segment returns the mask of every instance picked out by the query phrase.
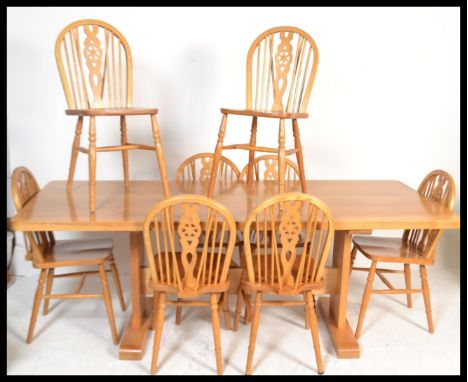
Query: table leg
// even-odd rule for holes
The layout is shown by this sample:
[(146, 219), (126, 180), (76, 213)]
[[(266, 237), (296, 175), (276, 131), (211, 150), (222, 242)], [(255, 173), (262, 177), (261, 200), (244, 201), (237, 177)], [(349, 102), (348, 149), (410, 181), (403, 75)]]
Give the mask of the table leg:
[(349, 279), (350, 256), (352, 240), (352, 233), (349, 231), (336, 231), (334, 236), (333, 263), (333, 267), (338, 267), (338, 278), (335, 293), (329, 298), (320, 297), (319, 301), (319, 305), (322, 317), (326, 323), (327, 328), (336, 352), (338, 358), (359, 358), (360, 354), (359, 345), (349, 324), (346, 316)]
[(143, 358), (147, 340), (147, 333), (150, 329), (151, 317), (151, 305), (148, 306), (147, 300), (144, 295), (144, 288), (142, 288), (141, 280), (140, 267), (143, 263), (144, 255), (143, 236), (141, 232), (130, 232), (130, 255), (131, 277), (131, 290), (132, 310), (130, 319), (123, 333), (119, 354), (119, 359), (126, 360), (139, 360)]

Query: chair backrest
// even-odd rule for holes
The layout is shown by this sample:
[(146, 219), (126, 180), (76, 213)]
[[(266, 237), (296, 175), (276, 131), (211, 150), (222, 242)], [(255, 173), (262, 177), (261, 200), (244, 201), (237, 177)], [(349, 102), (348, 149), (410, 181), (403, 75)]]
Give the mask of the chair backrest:
[[(279, 177), (278, 174), (278, 155), (263, 155), (255, 158), (253, 165), (254, 173), (253, 180), (266, 180), (277, 181)], [(293, 162), (286, 158), (285, 161), (285, 181), (298, 181), (300, 178), (298, 166)], [(247, 180), (248, 164), (242, 169), (238, 180)]]
[(103, 21), (92, 19), (84, 19), (71, 23), (62, 30), (57, 38), (55, 48), (56, 59), (69, 110), (70, 109), (85, 109), (98, 108), (131, 107), (133, 95), (132, 90), (133, 83), (132, 76), (132, 57), (130, 48), (124, 36), (113, 26)]
[(187, 194), (171, 197), (161, 202), (152, 208), (146, 216), (143, 233), (153, 289), (175, 293), (181, 296), (195, 296), (204, 293), (226, 290), (228, 286), (227, 277), (236, 237), (236, 227), (235, 222), (229, 210), (216, 201), (201, 195), (192, 195)]
[(306, 112), (309, 99), (315, 77), (318, 64), (318, 49), (313, 39), (304, 31), (295, 27), (284, 26), (269, 29), (256, 38), (249, 50), (247, 57), (247, 84), (246, 105), (247, 109), (270, 111), (299, 112)]
[[(188, 158), (178, 167), (175, 178), (179, 181), (194, 181), (199, 180), (203, 182), (209, 182), (213, 163), (214, 153), (199, 153)], [(217, 180), (222, 182), (233, 183), (238, 180), (240, 172), (236, 165), (229, 159), (221, 155), (218, 169)]]
[(301, 193), (284, 193), (273, 197), (263, 202), (249, 214), (245, 222), (243, 235), (249, 284), (257, 288), (280, 294), (294, 294), (308, 288), (322, 285), (324, 269), (330, 249), (331, 242), (334, 234), (334, 219), (328, 207), (320, 200), (312, 196)]
[[(12, 196), (17, 212), (21, 211), (24, 206), (29, 201), (41, 190), (34, 176), (28, 168), (22, 166), (17, 168), (13, 171), (11, 184), (12, 190)], [(26, 251), (26, 259), (31, 261), (35, 264), (43, 262), (43, 251), (55, 243), (55, 239), (53, 233), (48, 231), (49, 232), (25, 232), (24, 236)]]
[[(455, 199), (455, 184), (451, 175), (442, 170), (434, 170), (425, 177), (418, 188), (418, 193), (424, 197), (439, 203), (444, 207), (453, 210)], [(414, 229), (412, 230), (405, 230), (403, 234), (403, 240), (409, 246), (422, 252), (425, 257), (431, 258), (435, 257), (435, 249), (442, 234), (443, 230), (433, 229)]]

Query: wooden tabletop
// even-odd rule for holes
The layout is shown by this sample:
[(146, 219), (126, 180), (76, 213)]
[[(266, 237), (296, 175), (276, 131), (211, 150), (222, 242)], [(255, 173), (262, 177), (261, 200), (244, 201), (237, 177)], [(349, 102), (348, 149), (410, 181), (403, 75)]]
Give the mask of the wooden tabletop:
[[(126, 190), (123, 181), (96, 181), (96, 214), (90, 214), (88, 208), (88, 183), (84, 181), (75, 181), (71, 193), (66, 193), (66, 181), (54, 181), (47, 184), (24, 208), (11, 222), (12, 229), (20, 231), (37, 230), (72, 231), (141, 231), (144, 218), (150, 207), (164, 198), (161, 181), (137, 180), (131, 182)], [(392, 180), (308, 180), (307, 185), (308, 193), (321, 199), (329, 206), (335, 218), (335, 229), (340, 230), (430, 228), (459, 228), (460, 220), (458, 215), (421, 196), (413, 189), (398, 181)], [(243, 180), (229, 186), (216, 185), (214, 197), (229, 209), (240, 227), (251, 209), (278, 191), (276, 182), (255, 182), (250, 186)], [(169, 181), (172, 195), (185, 193), (206, 194), (207, 183), (184, 183)], [(300, 183), (286, 183), (286, 191), (300, 191)]]

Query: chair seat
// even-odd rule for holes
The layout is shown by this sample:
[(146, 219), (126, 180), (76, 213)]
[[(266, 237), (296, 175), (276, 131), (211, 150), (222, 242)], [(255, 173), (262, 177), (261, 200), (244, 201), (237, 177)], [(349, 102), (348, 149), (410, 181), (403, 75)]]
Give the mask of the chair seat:
[(291, 119), (301, 119), (308, 118), (308, 113), (295, 113), (276, 111), (262, 111), (258, 110), (238, 109), (233, 109), (221, 108), (221, 112), (224, 114), (229, 114), (240, 115), (260, 117), (272, 118)]
[(39, 268), (62, 267), (69, 266), (92, 265), (97, 265), (102, 264), (111, 258), (113, 246), (113, 240), (107, 238), (103, 239), (79, 240), (64, 240), (58, 241), (44, 253), (44, 262), (37, 265)]
[(393, 238), (369, 236), (353, 236), (353, 242), (359, 250), (361, 252), (370, 260), (382, 262), (408, 263), (430, 265), (434, 263), (434, 258), (425, 258), (422, 252), (413, 248), (408, 247), (406, 243), (400, 238)]
[(82, 109), (69, 109), (64, 112), (68, 115), (85, 116), (107, 116), (130, 115), (150, 115), (158, 113), (158, 109), (152, 108), (104, 108)]

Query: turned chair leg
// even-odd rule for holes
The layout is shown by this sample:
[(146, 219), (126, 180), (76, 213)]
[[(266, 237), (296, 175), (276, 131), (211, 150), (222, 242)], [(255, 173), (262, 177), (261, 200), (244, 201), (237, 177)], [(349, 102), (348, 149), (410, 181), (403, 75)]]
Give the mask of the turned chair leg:
[(420, 274), (422, 285), (424, 301), (428, 324), (428, 328), (430, 333), (433, 333), (434, 331), (432, 316), (431, 309), (430, 296), (429, 287), (427, 279), (427, 274), (426, 270), (425, 265), (420, 265)]
[[(155, 328), (153, 348), (153, 351), (151, 367), (151, 374), (156, 374), (158, 367), (158, 358), (164, 320), (165, 309), (167, 301), (167, 294), (164, 292), (160, 292), (158, 298), (157, 304), (158, 306), (157, 311), (157, 315), (153, 317), (153, 327)], [(154, 298), (158, 295), (155, 293)]]
[(46, 276), (46, 269), (42, 269), (39, 277), (38, 282), (37, 288), (34, 300), (32, 313), (27, 337), (27, 343), (30, 344), (33, 339), (34, 330), (37, 317), (39, 310), (40, 304), (42, 299), (43, 293), (44, 284)]
[(279, 150), (278, 151), (278, 193), (280, 194), (284, 193), (285, 171), (285, 119), (280, 119), (278, 139)]
[(224, 138), (226, 130), (227, 120), (227, 114), (223, 114), (223, 115), (218, 135), (218, 138), (215, 150), (212, 167), (209, 185), (208, 188), (207, 197), (211, 197), (214, 190), (214, 187), (216, 180), (218, 170), (219, 162), (222, 152)]
[(243, 323), (244, 325), (248, 324), (251, 320), (252, 316), (252, 308), (250, 299), (250, 295), (246, 293), (243, 293), (245, 309), (244, 319)]
[(159, 305), (159, 292), (154, 291), (153, 294), (153, 303), (152, 310), (151, 329), (153, 331), (155, 331), (156, 327), (156, 320), (158, 312)]
[(253, 358), (255, 347), (258, 330), (259, 325), (260, 313), (262, 302), (262, 292), (256, 292), (255, 300), (253, 317), (251, 325), (250, 339), (249, 343), (248, 354), (246, 369), (246, 375), (252, 375), (252, 368)]
[(108, 284), (105, 270), (104, 265), (99, 265), (99, 271), (100, 277), (103, 293), (103, 297), (108, 317), (109, 324), (114, 344), (117, 345), (119, 341), (116, 328), (113, 310), (111, 297)]
[(159, 128), (157, 123), (156, 114), (151, 115), (151, 120), (153, 136), (154, 141), (155, 145), (155, 150), (160, 172), (161, 180), (163, 185), (163, 189), (166, 197), (170, 197), (170, 192), (167, 175), (165, 162), (164, 155), (161, 143)]
[[(48, 270), (46, 288), (45, 294), (46, 296), (51, 294), (52, 287), (54, 275), (54, 269), (52, 268)], [(46, 298), (44, 299), (43, 310), (43, 315), (47, 315), (49, 311), (49, 305), (50, 299)]]
[[(411, 289), (411, 277), (410, 264), (404, 264), (404, 269), (405, 281), (406, 289), (409, 290)], [(413, 294), (409, 293), (407, 295), (407, 306), (410, 308), (412, 308), (412, 295)]]
[(237, 295), (236, 307), (235, 312), (233, 326), (232, 330), (237, 332), (240, 319), (242, 307), (243, 298), (243, 292), (241, 286), (239, 286), (239, 289)]
[(307, 293), (305, 292), (304, 291), (303, 296), (305, 304), (304, 306), (305, 324), (305, 329), (310, 329), (310, 326), (309, 313), (307, 309)]
[(182, 306), (176, 306), (175, 325), (180, 325), (181, 321), (182, 313)]
[[(129, 177), (128, 156), (128, 150), (122, 150), (122, 157), (124, 174), (124, 178), (125, 186), (129, 187)], [(121, 134), (121, 145), (123, 146), (127, 144), (128, 142), (127, 132), (126, 119), (124, 115), (123, 114), (120, 118)]]
[(226, 326), (226, 330), (231, 330), (231, 317), (229, 317), (229, 298), (227, 290), (226, 292), (221, 293), (221, 297), (218, 309), (221, 311), (221, 307), (223, 309), (224, 319), (224, 325)]
[(118, 271), (115, 263), (115, 259), (112, 254), (112, 256), (110, 262), (111, 271), (114, 282), (117, 292), (119, 300), (119, 301), (122, 311), (126, 311), (126, 305), (124, 299), (121, 285)]
[(89, 134), (89, 151), (88, 155), (89, 169), (89, 207), (91, 212), (95, 212), (95, 192), (96, 170), (96, 130), (95, 117), (90, 117)]
[(350, 270), (350, 275), (352, 272), (353, 268), (357, 254), (357, 249), (356, 245), (353, 245), (353, 247), (351, 253)]
[(355, 337), (358, 338), (360, 337), (363, 323), (367, 308), (370, 297), (372, 286), (373, 280), (376, 272), (377, 262), (373, 261), (371, 265), (370, 270), (368, 276), (367, 282), (363, 296), (362, 302), (360, 310), (358, 322), (355, 334)]
[(299, 130), (298, 125), (297, 119), (293, 119), (292, 122), (293, 128), (293, 132), (295, 144), (296, 153), (296, 157), (298, 165), (301, 184), (302, 192), (306, 193), (307, 191), (307, 185), (305, 176), (303, 156)]
[(67, 192), (70, 192), (72, 187), (76, 166), (77, 158), (79, 151), (81, 134), (82, 130), (83, 122), (83, 116), (79, 116), (77, 122), (75, 130), (75, 135), (72, 146), (72, 150), (70, 163), (69, 170), (67, 185)]
[(252, 149), (252, 147), (256, 146), (257, 124), (257, 117), (253, 117), (252, 122), (251, 130), (250, 143), (251, 148), (249, 151), (249, 159), (248, 163), (247, 180), (248, 184), (252, 184), (253, 180), (254, 172), (253, 164), (255, 157), (255, 150)]
[(228, 291), (227, 291), (223, 293), (223, 305), (224, 317), (225, 325), (227, 330), (231, 330), (230, 317), (229, 304), (229, 300)]
[(218, 375), (222, 375), (223, 371), (221, 351), (220, 328), (219, 309), (218, 304), (217, 297), (215, 293), (210, 295), (210, 299), (212, 315), (212, 327), (213, 333), (216, 358), (217, 371)]
[(318, 328), (318, 324), (315, 309), (315, 305), (313, 297), (312, 299), (312, 294), (309, 290), (306, 294), (306, 306), (308, 311), (309, 317), (310, 327), (313, 343), (318, 371), (319, 374), (323, 374), (324, 370), (321, 353), (320, 346)]

